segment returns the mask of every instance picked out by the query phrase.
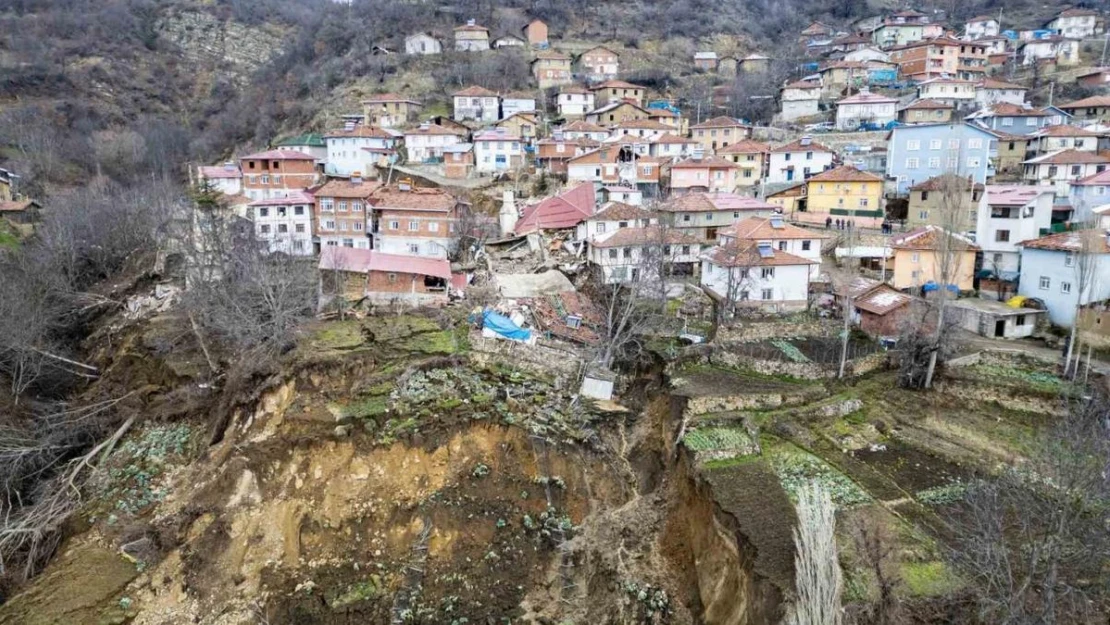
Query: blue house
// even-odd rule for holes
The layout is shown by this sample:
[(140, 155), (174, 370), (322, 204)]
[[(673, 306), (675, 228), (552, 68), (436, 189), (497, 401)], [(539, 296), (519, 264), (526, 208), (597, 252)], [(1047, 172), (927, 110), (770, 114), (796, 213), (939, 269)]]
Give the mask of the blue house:
[(897, 182), (897, 193), (907, 194), (910, 187), (942, 174), (955, 173), (963, 177), (970, 177), (977, 183), (986, 184), (987, 178), (995, 174), (992, 158), (997, 155), (997, 138), (983, 128), (968, 123), (954, 122), (952, 123), (907, 125), (894, 128), (889, 136), (886, 174), (888, 178)]
[(1059, 119), (1058, 112), (1006, 102), (997, 102), (967, 116), (966, 119), (991, 130), (1013, 135), (1029, 135), (1051, 124), (1053, 119)]
[[(1110, 274), (1110, 248), (1105, 231), (1090, 229), (1056, 234), (1022, 242), (1019, 294), (1044, 301), (1051, 323), (1069, 328), (1075, 320), (1076, 306), (1110, 299), (1110, 280), (1103, 279)], [(1081, 289), (1079, 253), (1083, 248), (1081, 237), (1089, 237), (1088, 249), (1094, 252), (1095, 260), (1089, 270), (1094, 274), (1086, 289)]]
[(1070, 184), (1069, 201), (1074, 210), (1070, 221), (1095, 224), (1098, 220), (1096, 209), (1102, 209), (1097, 212), (1105, 215), (1110, 205), (1110, 169), (1073, 181)]

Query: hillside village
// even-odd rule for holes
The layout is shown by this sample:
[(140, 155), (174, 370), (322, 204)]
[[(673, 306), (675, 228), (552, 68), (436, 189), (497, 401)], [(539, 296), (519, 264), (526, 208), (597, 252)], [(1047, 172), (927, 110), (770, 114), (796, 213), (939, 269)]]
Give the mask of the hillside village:
[[(132, 187), (115, 186), (97, 163), (86, 189), (37, 199), (17, 168), (0, 168), (0, 479), (10, 494), (0, 519), (0, 622), (39, 624), (535, 623), (896, 625), (941, 623), (1101, 623), (1110, 612), (1107, 455), (1110, 443), (1110, 12), (1065, 6), (1047, 23), (1017, 23), (1004, 11), (957, 21), (940, 9), (890, 7), (836, 26), (813, 21), (775, 49), (724, 37), (698, 40), (688, 54), (623, 36), (571, 37), (514, 4), (505, 30), (454, 9), (435, 12), (454, 26), (406, 27), (364, 51), (392, 69), (327, 86), (329, 105), (241, 141), (221, 158), (175, 157), (168, 181), (145, 169)], [(139, 148), (102, 133), (108, 155), (164, 152), (156, 140)], [(491, 75), (524, 61), (529, 84)], [(429, 80), (427, 67), (468, 81)]]
[[(1101, 272), (1108, 258), (1103, 233), (1110, 224), (1110, 70), (1105, 65), (1105, 16), (1091, 10), (1067, 9), (1041, 28), (1001, 30), (997, 17), (978, 16), (961, 25), (936, 23), (927, 15), (907, 9), (860, 22), (852, 33), (813, 23), (798, 35), (797, 45), (808, 60), (783, 81), (775, 123), (764, 127), (708, 110), (684, 110), (667, 93), (623, 80), (620, 46), (602, 44), (570, 54), (542, 20), (532, 19), (517, 33), (497, 34), (470, 19), (448, 34), (413, 32), (397, 55), (439, 55), (447, 48), (475, 55), (528, 54), (536, 90), (500, 93), (474, 85), (446, 94), (450, 114), (427, 117), (424, 103), (401, 92), (371, 95), (335, 129), (283, 138), (269, 148), (191, 171), (195, 183), (219, 193), (227, 218), (245, 219), (273, 252), (320, 258), (320, 269), (350, 273), (342, 297), (379, 304), (440, 305), (464, 296), (471, 284), (497, 285), (512, 275), (564, 271), (572, 280), (596, 267), (605, 284), (665, 281), (672, 295), (692, 286), (730, 312), (785, 314), (837, 300), (845, 272), (870, 285), (852, 298), (891, 288), (906, 295), (881, 323), (864, 323), (870, 315), (853, 311), (853, 318), (878, 339), (894, 342), (899, 309), (941, 287), (961, 293), (960, 308), (977, 311), (967, 327), (989, 337), (1029, 336), (1089, 316), (1093, 333), (1110, 296), (1110, 279), (1082, 289), (1069, 274), (1077, 253), (1095, 254)], [(754, 53), (739, 59), (700, 51), (692, 60), (694, 71), (729, 76), (770, 72), (771, 57)], [(1029, 95), (1045, 81), (1073, 83), (1094, 95), (1036, 106)], [(957, 275), (941, 276), (939, 249), (955, 242), (965, 248)], [(1089, 250), (1081, 229), (1103, 242)], [(664, 260), (655, 272), (645, 265), (656, 255)], [(22, 215), (10, 201), (6, 214)]]

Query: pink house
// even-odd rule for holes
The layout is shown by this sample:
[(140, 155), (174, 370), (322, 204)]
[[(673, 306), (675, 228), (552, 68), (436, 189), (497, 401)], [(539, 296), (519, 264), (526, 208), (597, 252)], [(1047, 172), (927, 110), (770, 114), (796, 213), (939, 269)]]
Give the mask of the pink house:
[(738, 184), (740, 173), (740, 167), (734, 162), (715, 156), (698, 158), (691, 158), (673, 163), (670, 167), (670, 179), (669, 188), (672, 193), (682, 193), (702, 191), (713, 191), (730, 192), (734, 191)]

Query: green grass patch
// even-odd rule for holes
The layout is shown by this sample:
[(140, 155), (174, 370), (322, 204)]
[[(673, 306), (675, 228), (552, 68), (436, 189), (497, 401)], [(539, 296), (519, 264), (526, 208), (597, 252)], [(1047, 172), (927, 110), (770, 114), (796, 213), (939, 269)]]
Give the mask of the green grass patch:
[(1052, 373), (1048, 371), (1022, 367), (993, 364), (981, 364), (967, 367), (966, 372), (977, 378), (1018, 386), (1031, 391), (1046, 394), (1057, 394), (1066, 389), (1070, 389), (1071, 384)]
[(385, 413), (388, 409), (388, 404), (389, 400), (388, 395), (378, 395), (365, 398), (350, 404), (336, 406), (332, 412), (338, 412), (339, 416), (354, 418), (358, 419), (369, 418)]
[(449, 330), (438, 330), (434, 332), (424, 333), (412, 336), (404, 340), (399, 347), (404, 350), (415, 353), (449, 355), (457, 353), (460, 349), (455, 331)]
[(908, 593), (913, 596), (928, 597), (945, 595), (957, 589), (962, 585), (961, 581), (943, 561), (931, 561), (929, 562), (913, 562), (903, 563), (901, 567), (902, 578)]
[(783, 487), (793, 500), (801, 487), (812, 481), (820, 483), (829, 493), (835, 504), (842, 506), (849, 506), (868, 502), (872, 499), (860, 486), (827, 462), (789, 443), (783, 443), (769, 445), (765, 443), (763, 448), (772, 468), (778, 476)]
[(720, 470), (747, 464), (761, 460), (761, 456), (755, 455), (740, 455), (729, 458), (717, 459), (707, 461), (702, 465), (705, 470)]
[(364, 601), (375, 599), (382, 595), (384, 587), (381, 577), (375, 574), (363, 581), (349, 586), (346, 591), (338, 596), (332, 601), (329, 604), (332, 609), (338, 609)]
[(351, 349), (362, 345), (365, 340), (360, 321), (356, 320), (339, 321), (329, 322), (322, 327), (312, 336), (311, 341), (315, 347), (323, 349)]
[(735, 451), (746, 454), (754, 453), (757, 448), (750, 435), (743, 428), (735, 427), (700, 427), (689, 431), (683, 437), (683, 444), (689, 449), (696, 452), (715, 451)]
[(6, 248), (12, 250), (18, 249), (20, 242), (19, 237), (12, 233), (8, 232), (1, 228), (0, 229), (0, 248)]

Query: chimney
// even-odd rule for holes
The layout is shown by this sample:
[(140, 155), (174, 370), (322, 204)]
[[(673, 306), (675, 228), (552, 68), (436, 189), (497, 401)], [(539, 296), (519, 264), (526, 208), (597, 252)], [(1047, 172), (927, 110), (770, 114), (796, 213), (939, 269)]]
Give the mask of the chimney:
[(360, 171), (354, 171), (351, 175), (350, 181), (354, 184), (360, 184), (363, 182), (362, 175)]
[(408, 192), (413, 189), (413, 180), (410, 178), (403, 178), (398, 181), (398, 191)]
[(431, 124), (428, 122), (421, 122), (419, 126), (420, 131), (421, 130), (427, 130), (429, 129)]
[(503, 192), (502, 206), (499, 213), (499, 223), (502, 235), (505, 236), (513, 232), (519, 216), (515, 203), (514, 192), (510, 189)]
[(476, 23), (475, 19), (468, 19), (467, 22), (467, 26), (474, 26), (477, 24)]
[(809, 136), (803, 136), (800, 140), (800, 145), (804, 146), (808, 146), (812, 144), (812, 138)]
[(355, 127), (355, 123), (354, 120), (347, 119), (344, 123), (344, 130), (347, 131), (353, 131)]
[(237, 168), (237, 164), (233, 161), (224, 161), (223, 168), (228, 171), (233, 171)]

